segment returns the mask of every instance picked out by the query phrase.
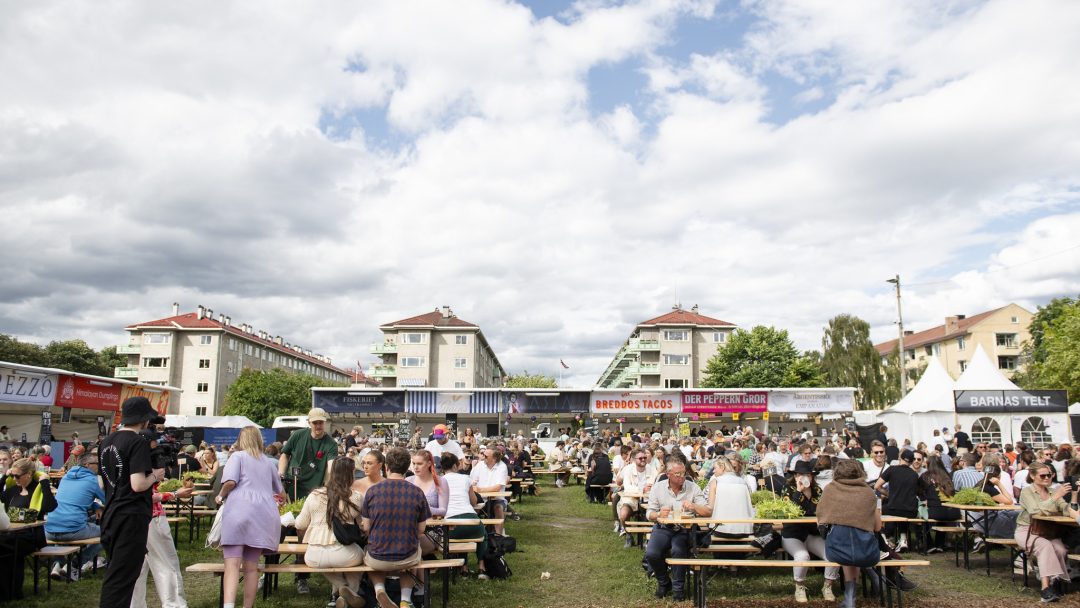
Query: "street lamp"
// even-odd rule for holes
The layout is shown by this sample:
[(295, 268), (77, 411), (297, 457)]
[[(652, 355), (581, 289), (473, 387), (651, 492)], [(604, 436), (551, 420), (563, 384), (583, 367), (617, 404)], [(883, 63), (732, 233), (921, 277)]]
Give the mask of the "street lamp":
[(904, 334), (901, 301), (901, 282), (900, 277), (897, 273), (894, 278), (889, 279), (885, 282), (895, 284), (898, 316), (898, 340), (900, 375), (900, 383), (901, 399), (906, 395), (906, 356), (904, 348)]

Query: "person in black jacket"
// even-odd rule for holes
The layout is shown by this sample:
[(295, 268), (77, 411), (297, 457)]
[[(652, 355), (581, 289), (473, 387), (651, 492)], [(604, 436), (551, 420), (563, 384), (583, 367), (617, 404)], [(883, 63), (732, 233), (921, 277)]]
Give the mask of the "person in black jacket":
[(586, 482), (586, 491), (590, 502), (601, 503), (605, 502), (608, 488), (613, 479), (612, 467), (608, 455), (603, 449), (602, 445), (598, 444), (589, 459)]

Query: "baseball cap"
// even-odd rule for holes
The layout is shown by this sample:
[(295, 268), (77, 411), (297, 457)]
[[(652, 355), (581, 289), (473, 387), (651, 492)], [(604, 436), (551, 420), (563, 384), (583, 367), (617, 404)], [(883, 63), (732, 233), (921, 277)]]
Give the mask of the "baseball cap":
[(435, 437), (446, 436), (448, 428), (443, 424), (438, 424), (433, 427), (433, 434)]
[(121, 407), (121, 424), (126, 425), (132, 425), (147, 421), (153, 424), (162, 424), (166, 421), (153, 408), (149, 400), (146, 397), (138, 396), (128, 398), (124, 401)]
[(327, 421), (328, 417), (327, 413), (321, 408), (313, 408), (307, 413), (308, 422), (323, 421)]

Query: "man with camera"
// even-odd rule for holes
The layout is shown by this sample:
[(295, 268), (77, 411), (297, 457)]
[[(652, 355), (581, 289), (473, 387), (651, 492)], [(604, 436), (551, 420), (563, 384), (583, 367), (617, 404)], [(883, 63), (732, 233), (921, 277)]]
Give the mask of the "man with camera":
[(150, 444), (137, 433), (147, 428), (147, 424), (159, 424), (164, 422), (144, 396), (126, 398), (121, 408), (121, 426), (113, 433), (105, 437), (99, 447), (100, 472), (104, 481), (106, 501), (101, 528), (101, 542), (109, 557), (109, 564), (104, 577), (99, 602), (100, 608), (128, 608), (143, 564), (152, 512), (152, 489), (155, 483), (164, 479), (164, 469), (153, 467)]

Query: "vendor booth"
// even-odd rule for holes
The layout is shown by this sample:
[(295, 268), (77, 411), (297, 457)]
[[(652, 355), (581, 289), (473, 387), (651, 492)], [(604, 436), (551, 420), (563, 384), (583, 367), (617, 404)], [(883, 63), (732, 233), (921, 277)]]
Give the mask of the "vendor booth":
[(830, 435), (843, 427), (845, 418), (853, 416), (855, 389), (847, 387), (837, 388), (785, 388), (769, 389), (768, 419), (767, 432), (785, 433), (805, 427), (814, 430), (816, 435)]
[(693, 389), (683, 391), (683, 418), (687, 418), (687, 424), (693, 427), (712, 424), (744, 427), (749, 425), (756, 431), (767, 432), (769, 421), (768, 407), (769, 403), (769, 391), (764, 389)]
[(916, 385), (896, 404), (883, 410), (878, 419), (888, 428), (887, 437), (897, 439), (899, 445), (904, 438), (910, 439), (914, 446), (921, 441), (929, 442), (933, 436), (934, 429), (940, 430), (944, 427), (951, 427), (955, 422), (955, 413), (953, 396), (954, 382), (936, 356), (931, 356), (926, 369)]
[(462, 389), (448, 390), (426, 389), (406, 389), (406, 413), (417, 422), (432, 425), (442, 423), (454, 429), (462, 431), (466, 428), (472, 428), (478, 433), (484, 435), (498, 435), (499, 418), (503, 410), (502, 395), (498, 389)]
[(662, 428), (665, 423), (670, 424), (674, 423), (682, 408), (682, 393), (676, 389), (624, 389), (620, 390), (597, 390), (589, 393), (587, 426), (596, 426), (599, 430), (610, 429), (620, 435), (627, 433), (632, 428), (636, 430), (649, 429), (653, 427)]

